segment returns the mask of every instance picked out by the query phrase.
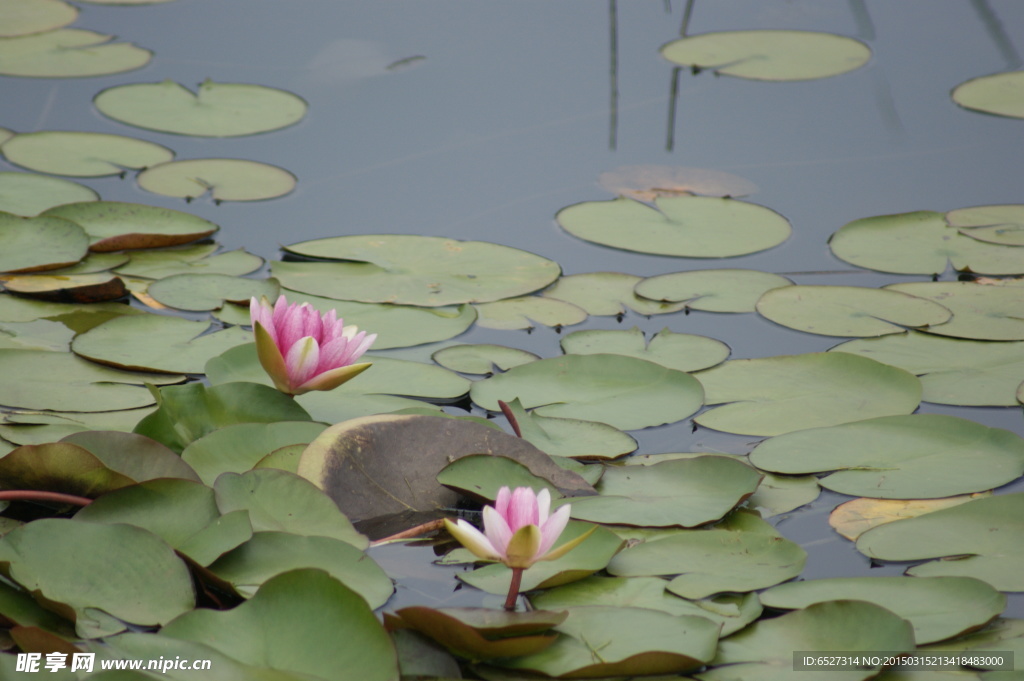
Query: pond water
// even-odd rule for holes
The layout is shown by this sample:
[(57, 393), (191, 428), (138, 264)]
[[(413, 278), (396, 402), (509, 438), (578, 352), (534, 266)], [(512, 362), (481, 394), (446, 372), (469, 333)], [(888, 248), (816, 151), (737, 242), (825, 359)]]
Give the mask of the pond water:
[[(743, 28), (782, 28), (827, 31), (856, 37), (872, 47), (870, 64), (846, 75), (811, 82), (765, 83), (681, 70), (673, 104), (673, 66), (660, 57), (658, 47), (679, 36), (685, 2), (576, 0), (481, 3), (464, 0), (341, 2), (334, 0), (179, 0), (140, 8), (84, 5), (76, 26), (111, 33), (156, 52), (152, 63), (140, 71), (109, 77), (68, 80), (0, 78), (4, 95), (0, 125), (16, 131), (73, 130), (121, 133), (165, 144), (181, 158), (226, 157), (253, 159), (287, 168), (300, 179), (296, 191), (281, 199), (251, 203), (182, 202), (143, 192), (130, 178), (83, 180), (104, 198), (184, 209), (220, 224), (219, 243), (277, 260), (281, 243), (348, 234), (416, 234), (491, 241), (557, 259), (566, 274), (612, 270), (644, 275), (714, 267), (742, 267), (786, 274), (798, 283), (876, 286), (925, 278), (859, 271), (830, 254), (827, 237), (851, 220), (883, 214), (1021, 202), (1022, 121), (966, 111), (950, 101), (950, 89), (970, 78), (1021, 67), (1024, 4), (1013, 0), (906, 0), (896, 3), (855, 0), (697, 0), (689, 20), (690, 33)], [(577, 240), (554, 224), (555, 212), (577, 202), (612, 198), (596, 181), (602, 172), (637, 163), (726, 170), (758, 185), (751, 199), (789, 218), (794, 236), (773, 250), (726, 260), (697, 260), (630, 253)], [(171, 79), (189, 85), (206, 80), (257, 83), (296, 92), (311, 104), (307, 119), (286, 130), (240, 139), (200, 139), (143, 131), (110, 121), (92, 109), (92, 96), (111, 85)], [(790, 331), (757, 316), (691, 312), (658, 317), (592, 318), (574, 328), (664, 328), (718, 338), (731, 346), (733, 359), (822, 351), (845, 340)], [(809, 506), (774, 520), (783, 534), (805, 546), (810, 555), (804, 577), (900, 574), (900, 564), (876, 568), (827, 526), (827, 513), (847, 497), (827, 492)], [(432, 567), (430, 548), (376, 548), (372, 554), (401, 584), (388, 609), (416, 603), (474, 604), (500, 601), (465, 587), (454, 593), (453, 568)], [(757, 439), (696, 428), (687, 422), (637, 432), (641, 453), (698, 451), (746, 453)], [(529, 333), (474, 328), (457, 342), (491, 342), (520, 347), (547, 357), (558, 355), (559, 334), (545, 327)], [(954, 408), (924, 403), (919, 411), (958, 415), (989, 425), (1024, 433), (1020, 408)], [(390, 353), (423, 361), (439, 345)], [(1024, 597), (1011, 595), (1007, 616), (1024, 617)], [(618, 50), (609, 51), (613, 28)]]

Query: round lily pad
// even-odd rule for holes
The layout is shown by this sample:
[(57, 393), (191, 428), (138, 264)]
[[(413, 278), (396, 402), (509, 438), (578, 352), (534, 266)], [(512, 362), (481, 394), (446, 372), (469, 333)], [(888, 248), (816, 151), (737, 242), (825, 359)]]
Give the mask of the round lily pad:
[(1009, 341), (999, 342), (968, 340), (911, 331), (903, 334), (893, 334), (874, 339), (853, 340), (839, 345), (830, 350), (867, 357), (886, 364), (899, 367), (918, 376), (922, 384), (924, 401), (935, 403), (968, 406), (1017, 406), (1017, 390), (1024, 382), (1024, 341)]
[(485, 303), (479, 303), (474, 306), (477, 312), (477, 325), (486, 328), (507, 330), (516, 329), (530, 329), (540, 326), (560, 327), (578, 324), (586, 320), (587, 316), (586, 311), (568, 302), (540, 296), (524, 296)]
[(857, 577), (808, 580), (778, 585), (760, 594), (762, 604), (772, 608), (789, 609), (800, 609), (819, 602), (844, 599), (872, 602), (892, 611), (913, 625), (916, 643), (920, 645), (946, 639), (980, 627), (999, 615), (1005, 607), (1006, 597), (986, 583), (975, 579), (959, 577), (910, 578), (906, 577)]
[(1024, 205), (1018, 204), (991, 205), (960, 209), (948, 212), (946, 216), (947, 223), (958, 229), (960, 233), (983, 242), (1014, 246), (1024, 246)]
[[(158, 279), (178, 274), (196, 273), (241, 276), (253, 272), (263, 266), (263, 259), (242, 249), (214, 254), (219, 247), (215, 244), (200, 244), (178, 248), (147, 251), (137, 251), (125, 256), (129, 261), (116, 269), (119, 275), (152, 279)], [(246, 317), (250, 313), (246, 307)]]
[(1024, 340), (1024, 286), (1011, 280), (1004, 283), (986, 284), (971, 282), (915, 282), (891, 285), (886, 288), (935, 301), (952, 311), (954, 316), (948, 323), (926, 329), (928, 333), (961, 338), (1001, 341)]
[(34, 272), (56, 269), (76, 263), (83, 259), (88, 251), (88, 237), (80, 226), (68, 220), (52, 217), (23, 218), (12, 214), (0, 212), (0, 272)]
[(317, 437), (326, 426), (322, 423), (297, 421), (293, 422), (281, 421), (273, 423), (240, 423), (221, 427), (190, 443), (181, 453), (181, 459), (190, 465), (206, 484), (212, 485), (223, 472), (243, 473), (253, 468), (263, 457), (284, 446), (300, 443), (303, 447)]
[(192, 200), (209, 193), (215, 201), (251, 201), (271, 199), (290, 193), (296, 185), (297, 179), (293, 174), (279, 167), (250, 160), (219, 158), (200, 159), (176, 161), (151, 166), (138, 175), (136, 179), (140, 187), (153, 193)]
[(620, 198), (609, 201), (589, 201), (563, 208), (556, 217), (560, 225), (571, 234), (584, 240), (624, 250), (681, 257), (706, 258), (729, 257), (750, 254), (777, 246), (789, 237), (791, 230), (789, 222), (781, 215), (761, 206), (732, 199), (689, 196), (656, 199), (656, 209), (632, 199)]
[(305, 116), (307, 105), (303, 99), (289, 92), (264, 86), (232, 83), (216, 83), (208, 79), (198, 86), (196, 93), (169, 79), (159, 83), (140, 83), (118, 86), (101, 91), (94, 99), (94, 104), (101, 113), (120, 122), (142, 128), (185, 135), (209, 137), (230, 137), (250, 135), (279, 129), (295, 124)]
[(216, 224), (190, 214), (170, 209), (131, 203), (99, 201), (63, 205), (48, 210), (43, 215), (63, 218), (81, 225), (92, 240), (90, 250), (94, 252), (105, 252), (122, 250), (164, 247), (184, 244), (210, 236), (219, 229)]
[(852, 38), (828, 33), (790, 30), (743, 30), (706, 33), (685, 37), (667, 44), (660, 49), (663, 57), (676, 64), (711, 69), (717, 73), (755, 80), (780, 81), (794, 81), (820, 79), (839, 75), (859, 68), (869, 60), (872, 52), (866, 45)]
[(628, 309), (643, 315), (651, 315), (675, 312), (684, 309), (684, 305), (652, 301), (639, 297), (634, 293), (633, 288), (643, 278), (633, 275), (614, 272), (592, 272), (560, 277), (551, 287), (542, 292), (543, 296), (565, 301), (584, 309), (588, 314), (600, 316), (623, 315)]
[(349, 300), (416, 305), (432, 307), (472, 302), (488, 302), (527, 294), (547, 286), (559, 276), (560, 268), (554, 261), (517, 249), (492, 243), (407, 235), (337, 236), (286, 246), (285, 251), (304, 256), (345, 262), (275, 262), (272, 266), (273, 275), (288, 289), (329, 297), (343, 295)]
[(61, 29), (41, 33), (10, 38), (0, 38), (0, 75), (46, 78), (91, 77), (131, 71), (146, 65), (152, 57), (152, 52), (128, 43), (112, 43), (113, 36), (82, 29)]
[(6, 0), (4, 7), (4, 24), (0, 28), (0, 38), (5, 38), (51, 31), (74, 22), (78, 16), (78, 9), (60, 0)]
[(279, 293), (280, 287), (275, 279), (251, 279), (220, 274), (187, 274), (169, 275), (149, 285), (146, 292), (158, 302), (166, 306), (181, 310), (194, 311), (207, 311), (220, 308), (227, 302), (246, 303), (253, 297), (260, 298), (276, 299)]
[(839, 471), (819, 480), (820, 486), (853, 496), (912, 499), (937, 498), (991, 489), (1012, 481), (1024, 474), (1024, 439), (1009, 431), (984, 426), (968, 420), (936, 413), (876, 418), (825, 428), (817, 428), (785, 434), (760, 443), (750, 455), (751, 462), (762, 469), (784, 474), (800, 474), (828, 471)]
[(788, 432), (895, 414), (907, 414), (916, 410), (921, 398), (921, 385), (918, 379), (906, 371), (864, 358), (843, 353), (808, 353), (810, 354), (730, 361), (697, 374), (706, 391), (705, 402), (710, 405), (730, 403), (703, 413), (693, 420), (704, 426), (727, 432), (757, 435), (777, 435)]
[(22, 216), (33, 216), (55, 206), (67, 203), (95, 201), (99, 199), (99, 195), (91, 189), (82, 185), (68, 180), (23, 172), (0, 172), (0, 211)]
[(956, 556), (956, 560), (937, 560), (910, 568), (908, 574), (919, 576), (966, 576), (980, 579), (1003, 591), (1024, 591), (1024, 573), (1019, 569), (1024, 556), (1024, 494), (1018, 493), (981, 498), (916, 517), (885, 524), (866, 531), (857, 540), (857, 550), (879, 560), (906, 561)]
[(601, 187), (614, 194), (644, 201), (651, 201), (660, 197), (690, 195), (697, 195), (721, 197), (736, 197), (748, 195), (757, 192), (757, 186), (748, 180), (726, 172), (707, 169), (654, 165), (631, 165), (600, 174), (598, 181)]
[(441, 366), (454, 371), (471, 374), (495, 374), (495, 368), (504, 371), (514, 367), (540, 359), (539, 356), (521, 349), (489, 344), (460, 344), (441, 349), (432, 354), (432, 359)]
[(505, 373), (474, 383), (469, 394), (474, 402), (494, 412), (498, 409), (497, 400), (509, 402), (518, 397), (525, 408), (537, 408), (536, 412), (543, 416), (575, 418), (604, 422), (624, 430), (643, 428), (679, 421), (693, 414), (702, 404), (703, 393), (698, 382), (688, 374), (640, 359), (618, 355), (599, 354), (595, 355), (570, 355), (538, 361), (512, 368)]
[(43, 131), (18, 134), (4, 142), (0, 150), (11, 163), (33, 170), (52, 174), (85, 177), (95, 177), (121, 174), (127, 169), (139, 169), (167, 162), (174, 157), (174, 152), (156, 143), (119, 135), (87, 132)]
[(857, 266), (880, 271), (913, 274), (942, 274), (951, 263), (954, 269), (989, 274), (1016, 274), (1024, 272), (1024, 249), (984, 242), (962, 234), (947, 222), (943, 214), (929, 211), (920, 211), (910, 213), (879, 216), (857, 220), (845, 225), (830, 238), (829, 246), (836, 257)]
[(720, 363), (729, 356), (730, 351), (727, 345), (714, 339), (699, 335), (675, 333), (666, 328), (652, 337), (648, 343), (644, 333), (636, 326), (630, 330), (584, 330), (571, 333), (562, 339), (561, 348), (567, 354), (616, 354), (634, 357), (657, 363), (668, 368), (689, 372), (707, 368)]
[(953, 101), (965, 108), (986, 113), (1017, 118), (1024, 118), (1024, 71), (1012, 71), (985, 76), (969, 80), (957, 86), (951, 93)]
[(802, 331), (828, 336), (878, 336), (900, 332), (909, 327), (918, 328), (939, 325), (949, 320), (953, 313), (933, 301), (909, 295), (890, 295), (899, 291), (849, 286), (790, 286), (768, 290), (756, 304), (757, 312), (775, 323)]
[(758, 299), (767, 291), (793, 284), (790, 280), (782, 276), (756, 270), (734, 269), (714, 269), (710, 270), (696, 270), (658, 275), (644, 279), (636, 284), (634, 291), (638, 296), (656, 301), (682, 303), (684, 307), (713, 312), (753, 312)]

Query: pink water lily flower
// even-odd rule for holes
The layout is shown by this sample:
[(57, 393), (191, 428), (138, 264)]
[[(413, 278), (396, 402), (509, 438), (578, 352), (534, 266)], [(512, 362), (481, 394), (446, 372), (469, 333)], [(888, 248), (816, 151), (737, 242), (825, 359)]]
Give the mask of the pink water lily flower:
[(279, 391), (292, 395), (297, 395), (316, 390), (330, 390), (351, 379), (369, 367), (370, 363), (354, 363), (370, 346), (376, 338), (376, 334), (368, 335), (353, 325), (345, 326), (342, 319), (337, 319), (334, 310), (322, 315), (308, 303), (290, 305), (282, 294), (272, 308), (267, 298), (251, 299), (250, 312), (259, 360)]

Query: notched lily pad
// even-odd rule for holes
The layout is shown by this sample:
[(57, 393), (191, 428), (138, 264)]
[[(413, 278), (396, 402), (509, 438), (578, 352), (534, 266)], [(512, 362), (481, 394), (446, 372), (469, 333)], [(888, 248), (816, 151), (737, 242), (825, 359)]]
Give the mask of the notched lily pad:
[(656, 334), (647, 341), (643, 332), (637, 326), (629, 330), (584, 330), (570, 333), (559, 343), (566, 354), (619, 354), (657, 363), (668, 368), (688, 372), (704, 369), (719, 364), (730, 355), (730, 348), (720, 341), (700, 335), (676, 333), (666, 328)]
[(305, 116), (307, 105), (305, 101), (292, 93), (264, 86), (232, 83), (216, 83), (208, 79), (198, 86), (196, 94), (179, 84), (169, 80), (158, 83), (138, 83), (105, 89), (94, 98), (94, 104), (101, 113), (120, 122), (147, 129), (185, 135), (209, 137), (230, 137), (250, 135), (275, 130), (295, 124)]
[(188, 243), (211, 236), (219, 229), (214, 223), (190, 214), (170, 209), (138, 204), (100, 201), (62, 205), (46, 211), (43, 215), (63, 218), (81, 225), (92, 241), (89, 249), (94, 252), (102, 252), (175, 246)]
[(0, 212), (0, 272), (24, 273), (51, 270), (75, 264), (84, 258), (88, 251), (88, 237), (79, 225), (67, 220), (54, 217), (23, 218), (9, 213)]
[(10, 38), (0, 38), (0, 74), (10, 76), (52, 78), (86, 77), (106, 75), (138, 69), (147, 64), (152, 56), (152, 52), (128, 43), (113, 43), (114, 36), (81, 29), (61, 29), (41, 33)]
[[(33, 216), (55, 206), (67, 203), (99, 200), (99, 195), (89, 187), (64, 179), (23, 172), (0, 172), (0, 210), (20, 216)], [(0, 145), (6, 139), (0, 133)]]
[(953, 227), (957, 228), (962, 234), (984, 242), (1013, 246), (1024, 246), (1024, 205), (1017, 204), (991, 205), (960, 209), (951, 211), (946, 214), (946, 220)]
[(191, 200), (209, 194), (215, 202), (228, 201), (252, 201), (272, 199), (288, 194), (296, 187), (297, 179), (293, 174), (283, 168), (251, 160), (218, 158), (209, 158), (168, 162), (151, 166), (138, 175), (136, 180), (141, 188), (157, 194)]
[(139, 169), (170, 161), (174, 156), (174, 152), (156, 143), (120, 135), (87, 132), (43, 131), (15, 135), (0, 147), (5, 157), (12, 163), (36, 171), (54, 174), (82, 177), (96, 177), (121, 174), (127, 169)]
[(251, 279), (220, 274), (194, 274), (188, 273), (173, 275), (159, 279), (148, 286), (146, 293), (163, 305), (181, 310), (192, 311), (208, 311), (221, 308), (228, 302), (249, 304), (249, 299), (265, 297), (269, 300), (276, 300), (281, 288), (275, 279)]
[(953, 312), (953, 318), (947, 323), (926, 329), (928, 333), (961, 338), (1006, 341), (1024, 340), (1024, 286), (1013, 280), (1005, 280), (995, 284), (983, 284), (965, 281), (947, 282), (914, 282), (891, 285), (887, 288), (938, 302)]
[(494, 374), (496, 368), (502, 371), (540, 359), (538, 355), (517, 348), (488, 344), (460, 344), (441, 349), (433, 353), (431, 357), (436, 363), (450, 370), (471, 374)]
[(779, 275), (754, 270), (738, 269), (715, 269), (711, 270), (696, 270), (658, 275), (638, 281), (634, 289), (635, 293), (643, 298), (665, 302), (681, 303), (684, 307), (703, 311), (741, 313), (754, 311), (757, 302), (766, 291), (793, 284), (790, 280)]
[(507, 330), (518, 329), (531, 329), (537, 326), (546, 326), (559, 328), (578, 324), (586, 320), (587, 314), (585, 310), (565, 301), (539, 296), (525, 296), (486, 303), (479, 303), (474, 306), (477, 312), (477, 325), (486, 328)]
[(639, 297), (633, 291), (634, 286), (643, 279), (635, 275), (613, 272), (591, 272), (560, 277), (551, 287), (542, 292), (543, 296), (565, 301), (584, 309), (589, 314), (599, 316), (622, 316), (629, 310), (644, 315), (671, 313), (683, 309), (683, 305), (653, 301)]

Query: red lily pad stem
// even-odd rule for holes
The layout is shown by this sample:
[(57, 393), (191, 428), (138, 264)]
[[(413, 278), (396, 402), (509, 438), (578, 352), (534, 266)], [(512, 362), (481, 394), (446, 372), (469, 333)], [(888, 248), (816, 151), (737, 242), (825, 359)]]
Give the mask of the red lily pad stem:
[(498, 400), (498, 404), (502, 412), (508, 421), (517, 437), (522, 438), (522, 434), (517, 420), (508, 404), (501, 400)]
[(515, 610), (520, 588), (523, 573), (525, 568), (512, 568), (512, 578), (509, 591), (503, 608), (508, 611), (513, 611)]
[(92, 499), (75, 495), (54, 492), (34, 490), (7, 490), (5, 491), (0, 491), (0, 501), (9, 500), (25, 500), (32, 501), (51, 502), (84, 506), (91, 504)]

